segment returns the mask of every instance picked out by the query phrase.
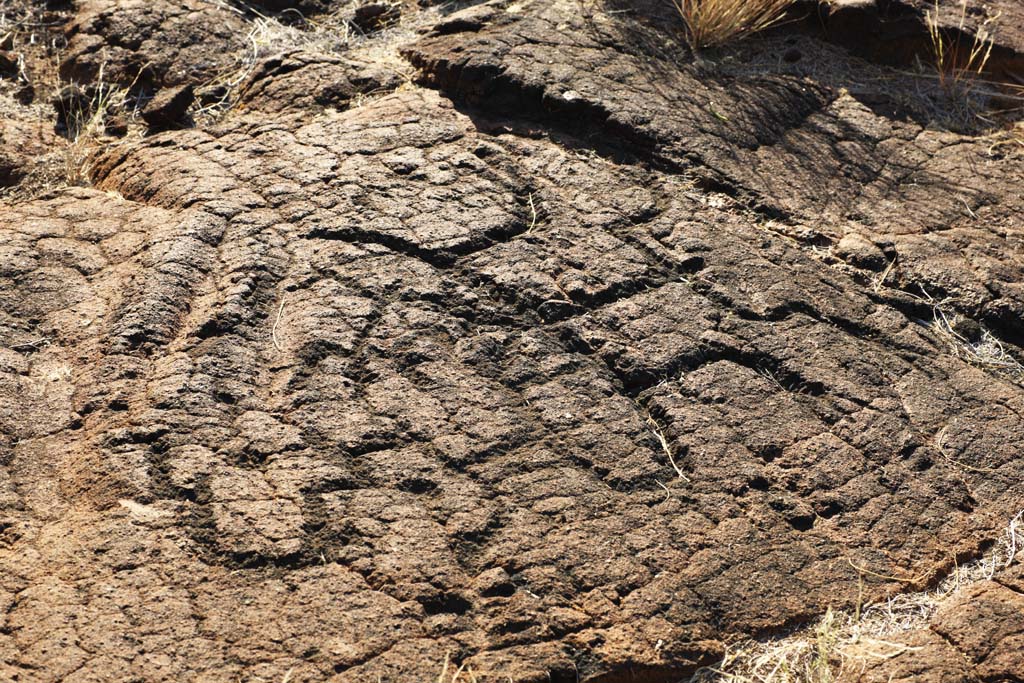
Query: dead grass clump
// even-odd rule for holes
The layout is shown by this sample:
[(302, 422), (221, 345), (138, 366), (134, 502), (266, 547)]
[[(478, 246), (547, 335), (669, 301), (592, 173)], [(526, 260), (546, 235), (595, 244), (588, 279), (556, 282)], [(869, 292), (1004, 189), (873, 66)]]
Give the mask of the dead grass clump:
[(718, 665), (700, 670), (690, 679), (690, 683), (832, 683), (835, 679), (835, 659), (838, 655), (836, 649), (842, 636), (843, 618), (830, 609), (812, 629), (798, 637), (783, 639), (773, 643), (749, 641), (730, 648), (725, 657)]
[[(992, 143), (987, 150), (988, 156), (993, 157), (1002, 156), (1008, 154), (1020, 154), (1024, 153), (1024, 123), (1020, 122), (1016, 123), (997, 133), (992, 138)], [(1021, 88), (1022, 101), (1024, 101), (1024, 88)], [(1024, 107), (1020, 109), (1024, 112)]]
[(260, 15), (253, 22), (248, 38), (255, 60), (284, 51), (300, 49), (323, 54), (339, 54), (347, 48), (357, 33), (351, 23), (341, 16), (340, 11), (320, 17), (316, 20), (303, 18), (299, 23), (284, 23), (277, 18)]
[(107, 83), (102, 66), (95, 82), (85, 85), (69, 82), (61, 78), (59, 69), (66, 41), (61, 28), (67, 20), (69, 9), (51, 9), (50, 4), (20, 0), (0, 0), (0, 49), (17, 56), (18, 70), (9, 80), (0, 79), (0, 109), (8, 113), (12, 122), (51, 121), (56, 113), (54, 131), (62, 138), (46, 152), (33, 154), (25, 174), (16, 184), (0, 189), (0, 195), (6, 200), (28, 199), (56, 189), (89, 184), (89, 160), (97, 148), (107, 143), (112, 134), (124, 135), (128, 125), (136, 116), (140, 102), (128, 92), (135, 84), (126, 88)]
[(0, 0), (0, 49), (21, 51), (26, 48), (44, 45), (57, 31), (63, 22), (59, 12), (52, 11), (46, 3), (21, 0)]
[(446, 653), (443, 663), (442, 670), (437, 679), (437, 683), (482, 683), (481, 679), (474, 673), (473, 669), (464, 663), (456, 667), (451, 664), (450, 653)]
[(967, 10), (967, 0), (961, 1), (961, 13), (957, 29), (952, 36), (940, 28), (938, 19), (939, 11), (938, 0), (935, 0), (935, 8), (925, 13), (925, 18), (932, 44), (934, 58), (940, 84), (945, 91), (959, 91), (969, 86), (972, 80), (981, 76), (991, 56), (994, 44), (986, 25), (980, 26), (974, 34), (969, 45), (963, 38), (969, 32), (966, 28)]
[(59, 122), (64, 126), (63, 135), (69, 140), (64, 152), (64, 185), (79, 185), (88, 183), (88, 166), (91, 155), (98, 148), (104, 145), (110, 135), (115, 121), (120, 121), (115, 125), (126, 129), (128, 122), (135, 120), (139, 115), (141, 103), (139, 97), (131, 95), (135, 82), (126, 87), (115, 86), (105, 80), (102, 64), (96, 82), (85, 91), (74, 84), (65, 87), (75, 94), (59, 99)]
[(940, 305), (936, 304), (933, 307), (933, 320), (930, 326), (933, 331), (948, 347), (952, 355), (969, 364), (995, 373), (1018, 382), (1024, 380), (1024, 367), (990, 331), (979, 325), (970, 339), (962, 331), (965, 319), (956, 314), (946, 312)]
[[(56, 129), (59, 136), (49, 152), (34, 157), (26, 175), (10, 187), (0, 188), (0, 199), (17, 201), (31, 199), (62, 188), (91, 185), (90, 164), (96, 151), (108, 145), (117, 138), (127, 134), (128, 127), (139, 115), (140, 99), (130, 93), (130, 88), (113, 86), (100, 78), (99, 82), (84, 89), (74, 84), (65, 84), (53, 102), (58, 118)], [(51, 108), (34, 105), (28, 112), (50, 117)], [(0, 99), (0, 108), (5, 100)]]
[(768, 28), (780, 20), (788, 7), (792, 4), (792, 0), (676, 0), (676, 4), (684, 22), (687, 41), (693, 50), (718, 46)]
[(833, 683), (852, 667), (861, 667), (866, 660), (884, 660), (915, 651), (914, 647), (898, 641), (899, 635), (926, 627), (940, 606), (959, 592), (977, 582), (992, 579), (997, 571), (1019, 562), (1024, 554), (1024, 511), (1020, 511), (1008, 524), (994, 548), (980, 560), (956, 568), (933, 589), (896, 595), (887, 600), (860, 608), (852, 613), (829, 610), (817, 623), (780, 638), (743, 641), (730, 647), (724, 659), (716, 665), (698, 670), (688, 683)]
[[(921, 65), (925, 74), (930, 70), (938, 83), (933, 98), (946, 115), (936, 118), (939, 122), (956, 129), (957, 122), (963, 128), (973, 127), (980, 130), (1000, 127), (995, 118), (1003, 121), (1012, 120), (1019, 108), (1019, 97), (1012, 95), (1013, 84), (989, 79), (986, 72), (995, 44), (990, 28), (999, 20), (999, 15), (990, 16), (977, 26), (969, 26), (967, 1), (961, 0), (959, 18), (954, 26), (943, 28), (939, 22), (940, 5), (936, 0), (933, 9), (925, 12), (925, 22), (931, 42), (933, 64), (929, 66)], [(997, 104), (1010, 101), (1013, 105), (1003, 112)]]
[[(271, 56), (298, 51), (327, 56), (342, 56), (349, 61), (370, 63), (393, 68), (395, 73), (410, 81), (412, 76), (407, 64), (398, 54), (397, 47), (413, 40), (419, 35), (415, 29), (430, 25), (438, 18), (441, 5), (411, 12), (401, 12), (395, 22), (382, 23), (379, 28), (365, 30), (356, 23), (355, 12), (360, 3), (353, 0), (336, 3), (331, 11), (310, 18), (293, 9), (274, 15), (267, 15), (246, 4), (221, 0), (213, 0), (222, 7), (242, 16), (250, 26), (247, 36), (248, 47), (235, 65), (206, 82), (199, 88), (212, 96), (205, 98), (205, 105), (194, 113), (199, 121), (214, 121), (233, 108), (239, 92), (261, 62)], [(387, 6), (397, 7), (397, 0), (392, 0)]]
[(216, 4), (225, 9), (238, 14), (249, 22), (250, 28), (246, 38), (249, 47), (240, 58), (237, 66), (226, 70), (202, 85), (201, 89), (213, 93), (221, 93), (218, 97), (212, 98), (194, 114), (201, 119), (215, 119), (233, 106), (237, 88), (251, 76), (260, 62), (270, 56), (295, 51), (305, 51), (328, 55), (342, 54), (349, 48), (357, 33), (345, 15), (348, 8), (344, 7), (314, 19), (307, 18), (295, 9), (276, 16), (269, 16), (248, 5), (237, 5), (226, 0), (215, 0)]

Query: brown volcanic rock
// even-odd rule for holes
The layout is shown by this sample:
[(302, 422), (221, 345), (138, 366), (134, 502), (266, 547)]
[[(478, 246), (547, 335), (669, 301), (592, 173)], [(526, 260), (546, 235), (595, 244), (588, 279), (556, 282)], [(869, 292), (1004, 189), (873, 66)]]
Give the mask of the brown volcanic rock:
[(188, 118), (187, 113), (194, 101), (194, 91), (191, 85), (162, 89), (142, 110), (141, 115), (152, 130), (161, 130), (186, 124)]
[[(977, 533), (976, 520), (999, 518), (1018, 498), (1016, 464), (986, 459), (998, 473), (976, 478), (947, 463), (926, 441), (955, 402), (961, 411), (976, 403), (969, 424), (999, 434), (999, 411), (981, 400), (993, 381), (953, 358), (898, 311), (871, 302), (849, 281), (729, 212), (714, 210), (671, 178), (572, 157), (551, 142), (479, 137), (468, 120), (435, 95), (409, 93), (293, 130), (251, 116), (220, 131), (169, 134), (105, 162), (102, 186), (123, 193), (126, 203), (81, 194), (28, 208), (40, 217), (94, 211), (112, 225), (81, 236), (50, 218), (26, 238), (26, 288), (59, 263), (91, 264), (60, 300), (23, 296), (16, 319), (41, 318), (41, 332), (59, 336), (46, 350), (87, 374), (58, 379), (75, 432), (53, 425), (69, 456), (50, 477), (80, 505), (147, 519), (129, 538), (142, 553), (165, 533), (180, 534), (182, 558), (163, 560), (175, 590), (191, 594), (205, 575), (194, 563), (240, 570), (232, 579), (267, 616), (281, 608), (265, 593), (277, 578), (332, 594), (341, 590), (316, 573), (322, 563), (356, 572), (355, 595), (379, 594), (404, 611), (391, 640), (321, 643), (305, 665), (298, 656), (312, 645), (286, 621), (274, 659), (322, 675), (337, 667), (345, 681), (397, 670), (432, 677), (424, 663), (450, 650), (529, 681), (522, 664), (591, 676), (625, 667), (675, 671), (717, 656), (724, 633), (770, 629), (815, 613), (844, 593), (853, 600), (857, 575), (845, 559), (889, 573), (926, 575)], [(207, 622), (237, 623), (231, 595), (190, 601)], [(225, 655), (250, 672), (265, 656), (242, 639)], [(31, 609), (53, 610), (45, 599), (15, 609), (15, 638), (26, 638)], [(565, 300), (548, 324), (529, 313), (529, 301)], [(663, 433), (690, 481), (677, 478), (655, 434)], [(718, 217), (715, 236), (685, 219), (697, 210)], [(125, 245), (114, 211), (126, 211), (138, 237)], [(534, 229), (526, 198), (533, 195), (547, 215)], [(954, 389), (950, 399), (932, 396), (928, 380)], [(493, 589), (483, 576), (498, 569), (510, 578)], [(74, 361), (91, 347), (102, 355), (84, 367)], [(20, 435), (13, 462), (32, 461)], [(741, 283), (754, 283), (767, 297), (744, 297)], [(217, 669), (206, 643), (193, 656)], [(536, 273), (536, 283), (511, 284), (516, 273)], [(584, 185), (569, 182), (585, 164), (590, 176)], [(139, 562), (104, 552), (115, 567)], [(1007, 383), (1007, 401), (1019, 401), (1020, 391)], [(135, 671), (153, 678), (153, 665), (142, 662)], [(203, 642), (228, 638), (218, 626)], [(176, 634), (193, 622), (169, 620)], [(18, 547), (33, 546), (30, 528)]]
[(1024, 595), (996, 582), (982, 582), (942, 609), (937, 615), (931, 628), (964, 655), (984, 680), (1021, 680), (1024, 675)]
[[(1024, 180), (1018, 153), (1006, 157), (969, 138), (878, 115), (849, 94), (832, 92), (807, 81), (781, 76), (726, 77), (685, 64), (668, 67), (647, 54), (603, 47), (630, 44), (628, 30), (606, 19), (587, 20), (558, 5), (528, 13), (506, 12), (492, 4), (482, 18), (480, 7), (466, 11), (466, 22), (455, 15), (407, 53), (423, 71), (424, 80), (497, 116), (506, 111), (522, 111), (618, 152), (638, 155), (651, 163), (699, 178), (701, 183), (742, 200), (806, 244), (833, 245), (853, 228), (877, 243), (891, 244), (890, 255), (899, 265), (890, 282), (908, 292), (956, 300), (962, 311), (1021, 340), (1024, 299), (1018, 285), (1024, 275), (1018, 253), (1018, 217), (1024, 210), (1024, 196), (1015, 190)], [(835, 60), (835, 49), (819, 44), (812, 59)]]
[(1020, 565), (992, 572), (992, 578), (967, 586), (939, 605), (926, 627), (903, 634), (898, 634), (882, 646), (890, 656), (880, 657), (871, 655), (870, 650), (879, 648), (879, 642), (864, 643), (863, 652), (852, 652), (856, 665), (849, 667), (839, 679), (840, 683), (880, 683), (894, 680), (920, 682), (943, 681), (1021, 681), (1024, 673), (1024, 596), (1020, 592)]
[(85, 0), (77, 9), (77, 14), (66, 30), (68, 45), (60, 67), (62, 78), (83, 83), (97, 81), (102, 76), (105, 82), (126, 86), (135, 84), (156, 88), (189, 84), (197, 85), (236, 66), (238, 59), (248, 47), (247, 35), (250, 29), (239, 13), (222, 4), (197, 0)]
[[(440, 92), (415, 86), (347, 108), (374, 80), (346, 61), (291, 54), (256, 71), (236, 111), (215, 125), (130, 140), (97, 155), (95, 185), (0, 209), (0, 678), (23, 681), (132, 680), (436, 681), (446, 661), (468, 664), (487, 681), (665, 681), (716, 661), (735, 637), (772, 633), (837, 608), (928, 585), (993, 536), (1024, 504), (1020, 377), (970, 364), (931, 325), (932, 305), (893, 286), (959, 297), (957, 307), (996, 327), (1005, 349), (1018, 353), (1020, 156), (988, 154), (992, 142), (889, 119), (826, 87), (779, 76), (723, 79), (618, 47), (608, 17), (589, 22), (568, 3), (478, 6), (450, 17), (408, 52)], [(956, 606), (939, 613), (931, 630), (910, 635), (926, 655), (917, 680), (1011, 676), (1017, 635), (1013, 575), (976, 586), (962, 604), (979, 604), (977, 629)]]
[(322, 106), (342, 110), (348, 108), (352, 101), (364, 95), (383, 93), (394, 89), (400, 84), (398, 75), (392, 70), (379, 65), (298, 51), (280, 55), (261, 62), (239, 88), (238, 99), (241, 108), (254, 108), (264, 112), (309, 112)]
[(15, 186), (38, 166), (44, 156), (59, 149), (64, 142), (54, 133), (54, 123), (41, 118), (38, 111), (22, 106), (4, 95), (0, 95), (0, 106), (5, 112), (5, 116), (0, 119), (0, 190)]

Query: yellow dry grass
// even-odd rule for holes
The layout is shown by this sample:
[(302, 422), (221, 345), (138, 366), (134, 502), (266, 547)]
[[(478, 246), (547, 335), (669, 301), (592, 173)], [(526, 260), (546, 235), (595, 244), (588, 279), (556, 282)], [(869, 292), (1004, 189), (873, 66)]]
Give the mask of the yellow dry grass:
[(792, 4), (792, 0), (674, 0), (685, 24), (687, 40), (693, 50), (718, 46), (768, 28), (780, 20), (788, 7)]
[(1012, 518), (994, 547), (984, 557), (965, 565), (959, 565), (935, 587), (924, 591), (897, 594), (884, 601), (857, 607), (855, 611), (846, 612), (829, 609), (819, 621), (785, 636), (761, 640), (748, 640), (733, 644), (721, 662), (696, 672), (687, 683), (832, 683), (843, 678), (843, 672), (858, 668), (867, 660), (884, 660), (915, 652), (916, 648), (902, 641), (901, 636), (928, 626), (929, 622), (941, 605), (974, 583), (992, 579), (998, 571), (1024, 560), (1024, 510)]
[(940, 84), (946, 90), (961, 89), (968, 80), (980, 77), (983, 73), (991, 55), (994, 45), (987, 26), (983, 25), (978, 28), (969, 45), (960, 37), (971, 32), (966, 28), (967, 14), (967, 1), (962, 0), (960, 20), (953, 38), (939, 26), (939, 4), (936, 0), (934, 9), (926, 12), (925, 20), (932, 43), (933, 54)]

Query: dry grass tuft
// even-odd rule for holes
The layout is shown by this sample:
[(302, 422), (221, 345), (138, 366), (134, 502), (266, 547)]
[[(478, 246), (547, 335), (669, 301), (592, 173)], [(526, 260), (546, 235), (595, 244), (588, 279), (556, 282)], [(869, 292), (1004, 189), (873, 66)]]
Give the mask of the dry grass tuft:
[(690, 679), (690, 683), (832, 683), (834, 679), (836, 649), (842, 635), (842, 618), (830, 609), (812, 629), (798, 637), (792, 637), (769, 643), (749, 641), (730, 648), (725, 657), (718, 665), (700, 670)]
[(12, 121), (52, 121), (56, 112), (55, 132), (61, 137), (47, 152), (34, 155), (25, 175), (15, 184), (0, 189), (0, 198), (15, 201), (29, 199), (63, 187), (89, 185), (89, 159), (97, 149), (107, 144), (113, 135), (125, 135), (128, 124), (137, 117), (140, 101), (129, 94), (135, 83), (127, 87), (115, 86), (105, 80), (103, 67), (94, 82), (84, 86), (62, 79), (59, 69), (66, 40), (61, 28), (70, 10), (52, 11), (46, 4), (21, 0), (0, 0), (0, 45), (18, 59), (18, 72), (5, 82), (0, 97), (0, 108), (10, 115)]
[(428, 25), (437, 18), (439, 10), (435, 7), (409, 13), (402, 12), (398, 23), (367, 34), (353, 22), (353, 11), (359, 3), (353, 0), (337, 3), (331, 11), (314, 17), (307, 17), (295, 10), (273, 15), (264, 14), (247, 4), (222, 0), (212, 0), (224, 8), (243, 16), (251, 26), (247, 36), (248, 48), (234, 67), (226, 70), (202, 85), (201, 89), (222, 94), (194, 113), (199, 120), (215, 120), (233, 108), (238, 89), (253, 74), (260, 62), (271, 56), (296, 51), (332, 56), (343, 56), (348, 60), (365, 61), (388, 66), (405, 79), (411, 80), (412, 73), (405, 61), (398, 56), (397, 47), (418, 37), (415, 29)]
[(829, 611), (816, 624), (781, 638), (743, 641), (730, 647), (724, 659), (716, 665), (698, 670), (688, 683), (832, 683), (851, 667), (861, 667), (866, 660), (887, 660), (916, 649), (898, 641), (898, 635), (926, 627), (934, 614), (944, 602), (971, 584), (993, 578), (997, 571), (1020, 561), (1024, 552), (1024, 511), (1020, 511), (1009, 523), (995, 547), (985, 557), (966, 565), (958, 567), (933, 589), (919, 592), (899, 594), (885, 601), (869, 605), (852, 613)]
[[(1015, 124), (995, 134), (992, 139), (992, 143), (987, 150), (988, 156), (993, 157), (1008, 154), (1019, 154), (1024, 153), (1024, 123), (1020, 122), (1016, 122)], [(1024, 97), (1024, 87), (1021, 90), (1022, 97)], [(1024, 111), (1024, 107), (1020, 110)]]
[(65, 125), (68, 144), (64, 151), (64, 185), (88, 184), (89, 170), (89, 160), (93, 152), (104, 144), (104, 140), (109, 134), (108, 128), (113, 117), (121, 116), (127, 121), (138, 117), (140, 105), (138, 99), (130, 94), (133, 84), (128, 87), (113, 86), (105, 81), (102, 66), (91, 97), (71, 101), (69, 110), (60, 113)]
[(225, 0), (216, 0), (217, 4), (250, 20), (250, 29), (247, 35), (248, 49), (240, 59), (237, 67), (226, 71), (203, 84), (203, 88), (224, 93), (221, 97), (198, 110), (195, 115), (200, 118), (215, 118), (232, 107), (236, 89), (253, 73), (260, 61), (270, 56), (296, 50), (301, 50), (330, 55), (340, 54), (348, 48), (355, 34), (349, 21), (344, 18), (341, 10), (319, 17), (316, 21), (308, 19), (296, 11), (280, 17), (266, 15), (249, 6), (238, 6)]
[(780, 20), (788, 7), (792, 4), (792, 0), (674, 0), (685, 24), (687, 41), (693, 50), (718, 46), (768, 28)]
[(972, 80), (981, 76), (990, 58), (994, 45), (987, 26), (983, 25), (977, 29), (969, 45), (961, 38), (966, 34), (967, 4), (966, 0), (961, 1), (961, 13), (955, 37), (951, 38), (940, 28), (938, 19), (939, 11), (938, 0), (935, 0), (935, 6), (933, 10), (926, 12), (925, 18), (932, 44), (933, 54), (941, 87), (946, 91), (959, 92), (968, 87)]
[(933, 63), (922, 71), (926, 73), (930, 70), (937, 83), (935, 101), (950, 113), (942, 119), (954, 121), (972, 121), (979, 130), (1000, 128), (1005, 122), (1014, 120), (1024, 108), (1020, 107), (1022, 100), (1014, 83), (988, 79), (986, 72), (995, 44), (990, 29), (999, 19), (999, 14), (986, 18), (979, 26), (969, 26), (966, 0), (961, 0), (959, 19), (953, 27), (944, 29), (939, 25), (939, 0), (935, 0), (934, 8), (925, 13), (925, 22), (931, 41)]
[(299, 49), (322, 54), (340, 54), (360, 35), (358, 30), (343, 16), (341, 11), (336, 11), (330, 14), (319, 17), (315, 20), (304, 18), (294, 23), (283, 23), (280, 19), (256, 13), (257, 17), (253, 22), (248, 36), (248, 40), (253, 53), (253, 61), (287, 50)]
[(443, 663), (442, 670), (437, 679), (437, 683), (482, 683), (481, 679), (474, 673), (473, 669), (464, 663), (455, 668), (450, 659), (450, 653), (446, 653)]
[(989, 330), (977, 324), (977, 334), (970, 339), (961, 332), (961, 324), (965, 319), (956, 314), (946, 312), (937, 302), (933, 307), (933, 320), (930, 326), (933, 331), (948, 347), (952, 355), (969, 364), (1019, 382), (1024, 380), (1024, 367)]

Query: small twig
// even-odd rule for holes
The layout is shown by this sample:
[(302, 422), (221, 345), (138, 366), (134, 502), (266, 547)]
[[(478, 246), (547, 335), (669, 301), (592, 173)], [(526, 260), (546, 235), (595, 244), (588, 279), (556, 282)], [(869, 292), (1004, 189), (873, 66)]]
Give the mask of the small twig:
[(991, 468), (984, 468), (972, 466), (956, 460), (948, 455), (944, 447), (946, 434), (948, 425), (937, 432), (934, 439), (934, 445), (936, 449), (948, 462), (959, 467), (972, 471), (982, 473), (991, 473), (998, 470)]
[(48, 344), (50, 340), (46, 337), (13, 345), (11, 349), (16, 351), (29, 350), (38, 350), (39, 348)]
[(867, 574), (884, 580), (895, 581), (908, 584), (918, 584), (922, 579), (926, 578), (927, 574), (923, 574), (913, 578), (907, 579), (875, 572), (865, 567), (858, 566), (851, 558), (846, 557), (848, 564), (860, 574)]
[(958, 197), (965, 207), (968, 213), (972, 218), (977, 219), (978, 217), (964, 198), (961, 196)]
[(683, 472), (676, 462), (670, 445), (666, 437), (658, 424), (652, 416), (648, 415), (648, 421), (650, 424), (653, 432), (658, 439), (663, 451), (666, 455), (670, 464), (677, 474), (679, 478), (689, 483), (691, 481)]
[(530, 234), (536, 226), (538, 221), (538, 213), (534, 201), (534, 193), (531, 192), (528, 197), (528, 203), (531, 213), (531, 220), (528, 230), (527, 228), (526, 234)]
[(276, 319), (272, 328), (272, 340), (273, 344), (278, 351), (282, 352), (283, 350), (279, 343), (277, 335), (277, 330), (282, 318), (283, 311), (285, 304), (285, 297), (282, 296)]
[(898, 257), (894, 257), (889, 263), (888, 265), (874, 284), (873, 288), (876, 293), (880, 291), (898, 259)]

